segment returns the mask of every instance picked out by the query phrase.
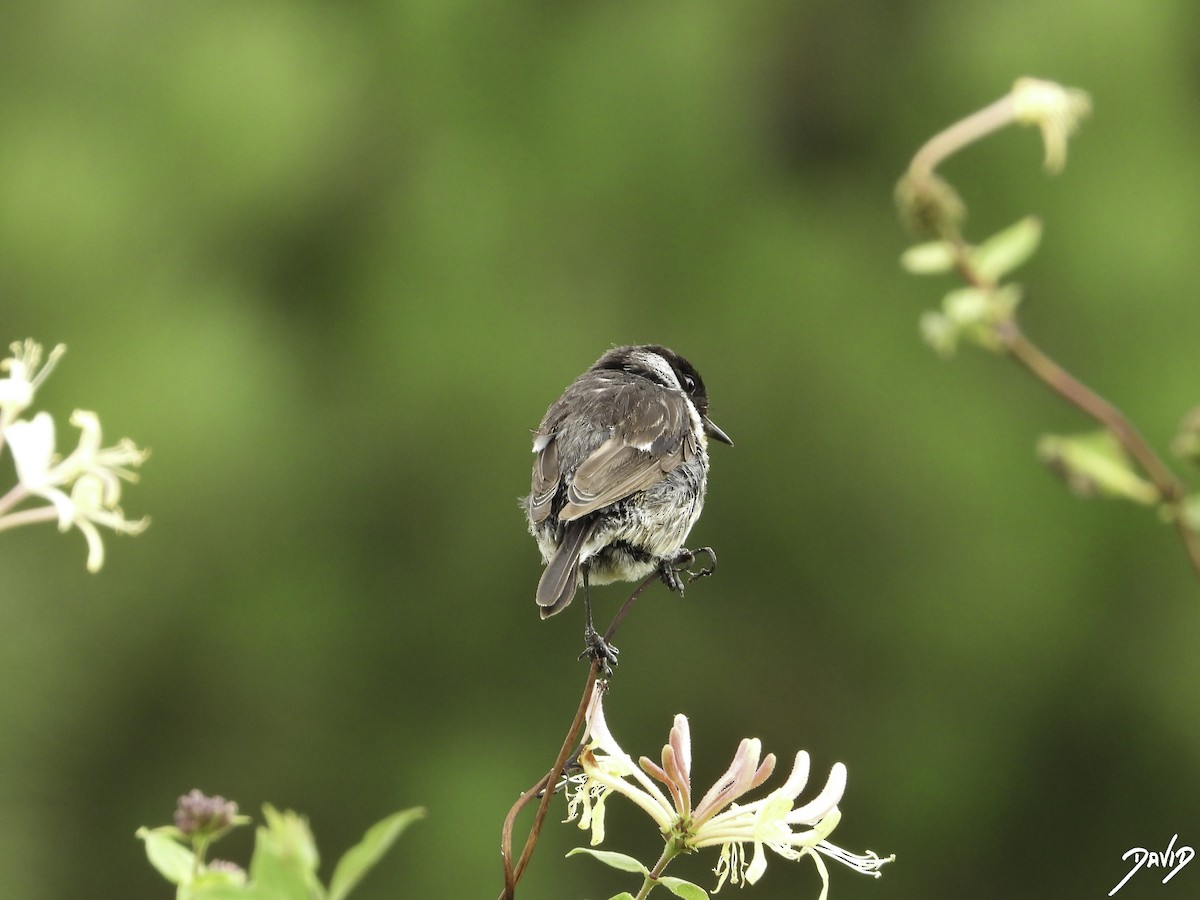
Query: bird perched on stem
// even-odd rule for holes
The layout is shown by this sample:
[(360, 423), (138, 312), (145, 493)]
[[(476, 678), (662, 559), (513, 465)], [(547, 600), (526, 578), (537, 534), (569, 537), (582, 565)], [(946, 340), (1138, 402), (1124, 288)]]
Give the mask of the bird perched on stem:
[(569, 606), (581, 582), (584, 587), (586, 652), (606, 668), (616, 661), (616, 651), (593, 628), (588, 585), (641, 580), (657, 570), (670, 589), (683, 593), (679, 570), (695, 557), (683, 544), (702, 510), (708, 474), (707, 438), (733, 445), (729, 437), (708, 418), (708, 396), (698, 371), (680, 355), (661, 345), (620, 346), (605, 353), (552, 404), (534, 433), (531, 493), (521, 503), (546, 565), (535, 594), (543, 619)]

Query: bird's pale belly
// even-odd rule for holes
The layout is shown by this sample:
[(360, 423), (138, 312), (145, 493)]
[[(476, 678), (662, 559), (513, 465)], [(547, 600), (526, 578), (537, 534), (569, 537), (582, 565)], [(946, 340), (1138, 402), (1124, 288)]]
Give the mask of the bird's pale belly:
[[(580, 555), (581, 567), (586, 567), (589, 583), (595, 585), (621, 581), (638, 581), (654, 572), (662, 561), (677, 556), (702, 511), (706, 481), (700, 467), (685, 465), (674, 470), (666, 480), (648, 491), (628, 498), (613, 506), (597, 512), (605, 524), (583, 544)], [(543, 528), (537, 534), (539, 549), (548, 562), (559, 545), (554, 528)]]

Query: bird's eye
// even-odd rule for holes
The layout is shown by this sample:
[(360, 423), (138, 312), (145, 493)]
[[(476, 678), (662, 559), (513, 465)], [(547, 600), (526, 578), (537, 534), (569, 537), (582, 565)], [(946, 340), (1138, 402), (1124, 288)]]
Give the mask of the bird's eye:
[(683, 387), (686, 393), (691, 394), (695, 392), (696, 386), (696, 381), (692, 376), (685, 374), (682, 377)]

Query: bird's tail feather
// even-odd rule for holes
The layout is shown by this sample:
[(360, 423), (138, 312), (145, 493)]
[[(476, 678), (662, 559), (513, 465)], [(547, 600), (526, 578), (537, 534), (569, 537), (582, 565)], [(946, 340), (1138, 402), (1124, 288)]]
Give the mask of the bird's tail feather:
[(580, 564), (579, 557), (583, 545), (594, 531), (594, 521), (575, 520), (567, 524), (560, 544), (543, 573), (537, 586), (536, 599), (543, 619), (550, 617), (569, 605), (576, 593)]

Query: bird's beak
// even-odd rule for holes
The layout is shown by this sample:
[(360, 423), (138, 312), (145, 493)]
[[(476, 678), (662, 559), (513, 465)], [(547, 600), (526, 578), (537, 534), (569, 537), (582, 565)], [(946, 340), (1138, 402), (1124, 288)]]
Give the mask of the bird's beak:
[(724, 443), (733, 447), (733, 442), (726, 433), (713, 422), (706, 417), (703, 420), (703, 429), (707, 436), (713, 439)]

